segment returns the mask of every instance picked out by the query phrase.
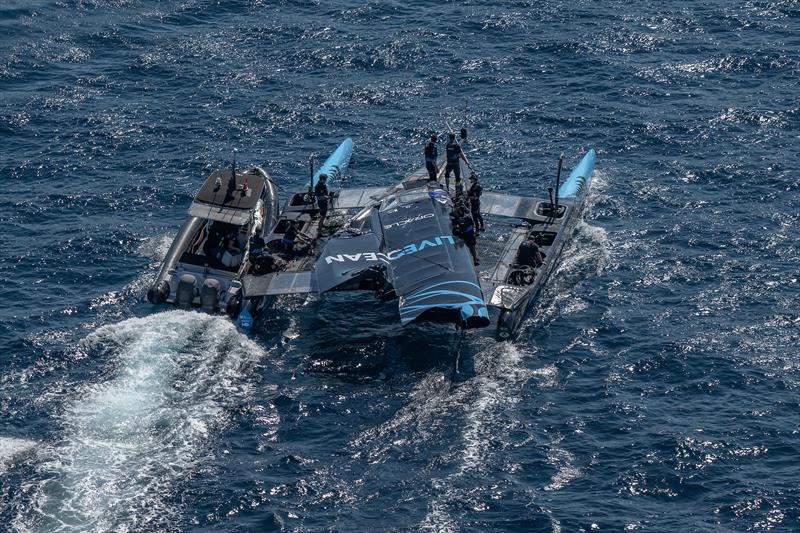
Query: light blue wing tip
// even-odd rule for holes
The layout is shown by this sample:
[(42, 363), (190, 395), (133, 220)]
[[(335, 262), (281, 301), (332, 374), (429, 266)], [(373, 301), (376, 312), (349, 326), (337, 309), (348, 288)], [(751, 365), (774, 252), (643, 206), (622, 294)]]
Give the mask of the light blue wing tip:
[(352, 138), (348, 137), (330, 154), (321, 167), (316, 170), (312, 179), (310, 186), (316, 186), (320, 174), (325, 173), (334, 179), (346, 176), (353, 149), (353, 142)]
[(570, 174), (566, 181), (559, 187), (559, 197), (565, 198), (569, 197), (573, 197), (586, 188), (594, 173), (596, 157), (596, 150), (590, 149), (584, 156), (579, 163)]

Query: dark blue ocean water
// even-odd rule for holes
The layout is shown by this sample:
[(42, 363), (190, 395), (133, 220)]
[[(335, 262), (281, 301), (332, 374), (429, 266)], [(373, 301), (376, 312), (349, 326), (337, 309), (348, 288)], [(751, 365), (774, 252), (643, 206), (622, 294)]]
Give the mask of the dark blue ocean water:
[[(800, 202), (797, 157), (800, 147), (800, 6), (797, 1), (375, 2), (156, 0), (3, 0), (0, 11), (0, 531), (650, 531), (655, 532), (800, 531)], [(470, 127), (474, 160), (486, 188), (528, 194), (547, 187), (561, 151), (571, 167), (590, 146), (598, 150), (598, 172), (585, 218), (543, 298), (517, 340), (505, 344), (471, 333), (462, 342), (443, 329), (399, 328), (394, 307), (350, 297), (278, 299), (255, 334), (243, 336), (224, 318), (150, 308), (143, 295), (198, 186), (211, 170), (227, 164), (234, 147), (242, 164), (263, 164), (284, 187), (302, 185), (309, 153), (325, 154), (347, 135), (357, 142), (350, 186), (387, 184), (420, 165), (423, 138), (446, 123)]]

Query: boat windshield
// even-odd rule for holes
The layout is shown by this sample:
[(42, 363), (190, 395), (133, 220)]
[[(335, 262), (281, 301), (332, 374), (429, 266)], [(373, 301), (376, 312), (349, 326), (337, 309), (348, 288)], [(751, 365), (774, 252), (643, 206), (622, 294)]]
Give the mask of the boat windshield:
[(196, 265), (206, 265), (212, 268), (233, 272), (237, 272), (243, 260), (247, 243), (249, 224), (243, 225), (237, 225), (208, 219), (194, 234), (188, 242), (188, 246), (180, 258), (180, 262)]

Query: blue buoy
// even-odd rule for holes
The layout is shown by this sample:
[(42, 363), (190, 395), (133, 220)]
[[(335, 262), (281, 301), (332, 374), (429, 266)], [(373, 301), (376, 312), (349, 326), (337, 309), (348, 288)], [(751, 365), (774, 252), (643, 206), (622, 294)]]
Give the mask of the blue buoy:
[(239, 328), (243, 330), (248, 331), (252, 328), (254, 320), (252, 316), (247, 309), (243, 309), (239, 315), (237, 319), (237, 324)]

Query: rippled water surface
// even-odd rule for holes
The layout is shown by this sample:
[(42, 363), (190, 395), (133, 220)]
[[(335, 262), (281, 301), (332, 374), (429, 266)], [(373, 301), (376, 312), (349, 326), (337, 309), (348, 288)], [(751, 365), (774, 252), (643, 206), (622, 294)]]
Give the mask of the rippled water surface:
[[(0, 4), (0, 500), (0, 529), (16, 531), (595, 531), (800, 531), (800, 245), (800, 178), (800, 5), (797, 1), (531, 2), (292, 2), (184, 0), (6, 0)], [(263, 164), (284, 188), (303, 184), (308, 154), (325, 154), (347, 135), (357, 143), (349, 186), (384, 185), (420, 165), (423, 138), (448, 122), (470, 128), (474, 161), (486, 188), (526, 194), (544, 190), (562, 151), (570, 167), (590, 147), (598, 149), (598, 170), (587, 212), (541, 301), (517, 340), (504, 344), (474, 333), (460, 340), (449, 329), (397, 326), (396, 309), (349, 295), (278, 298), (254, 334), (244, 337), (224, 318), (152, 308), (143, 297), (197, 187), (212, 169), (226, 165), (235, 147), (243, 164)]]

